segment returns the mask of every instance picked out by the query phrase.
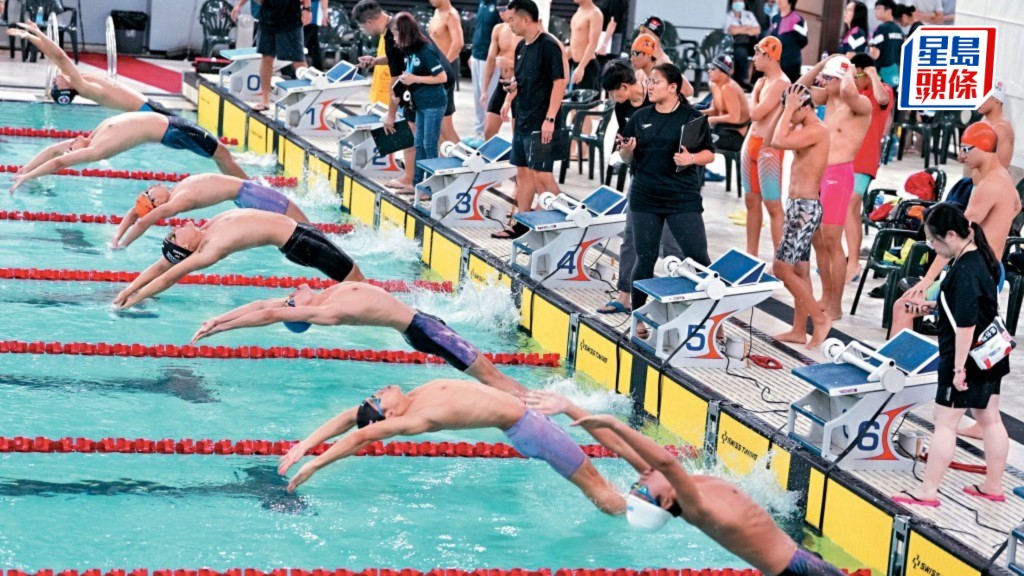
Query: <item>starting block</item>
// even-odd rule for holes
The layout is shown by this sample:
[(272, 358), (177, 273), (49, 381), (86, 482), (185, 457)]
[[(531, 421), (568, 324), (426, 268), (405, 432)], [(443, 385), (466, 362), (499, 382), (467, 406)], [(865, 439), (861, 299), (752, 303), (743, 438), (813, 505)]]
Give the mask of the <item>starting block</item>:
[[(851, 470), (910, 470), (919, 449), (914, 448), (899, 450), (892, 439), (892, 426), (900, 421), (906, 413), (935, 398), (937, 385), (938, 349), (934, 342), (909, 330), (903, 330), (876, 351), (856, 341), (846, 345), (835, 339), (825, 340), (821, 349), (830, 362), (795, 368), (792, 373), (813, 386), (811, 391), (791, 405), (788, 418), (788, 436), (831, 462), (852, 443), (861, 429), (866, 429), (860, 440), (841, 463), (840, 468)], [(891, 394), (892, 398), (873, 423), (870, 419)], [(810, 426), (804, 425), (798, 432), (797, 423), (802, 418)]]
[(341, 61), (325, 73), (310, 67), (299, 69), (297, 80), (286, 80), (277, 82), (275, 88), (279, 96), (275, 103), (275, 120), (279, 120), (282, 115), (287, 128), (299, 133), (322, 132), (334, 130), (327, 120), (327, 112), (333, 104), (343, 102), (352, 95), (365, 93), (369, 88), (371, 81), (358, 74), (357, 67), (345, 61)]
[(339, 116), (334, 121), (335, 129), (344, 134), (339, 140), (338, 149), (338, 157), (343, 166), (370, 178), (389, 178), (400, 177), (404, 171), (398, 164), (394, 153), (380, 156), (371, 131), (382, 127), (382, 119), (388, 111), (386, 106), (379, 104), (369, 104), (366, 109), (366, 114), (357, 116)]
[[(458, 143), (444, 142), (441, 148), (442, 157), (417, 161), (417, 167), (424, 170), (426, 178), (417, 186), (413, 201), (413, 207), (423, 213), (450, 226), (469, 227), (501, 227), (501, 221), (486, 218), (479, 207), (480, 196), (482, 192), (515, 176), (516, 170), (506, 159), (511, 150), (511, 143), (495, 135), (477, 149)], [(424, 196), (431, 198), (429, 207), (420, 199)]]
[[(743, 368), (742, 357), (727, 357), (720, 332), (725, 319), (749, 309), (768, 298), (774, 290), (782, 288), (784, 283), (764, 272), (767, 263), (739, 251), (732, 249), (706, 267), (688, 258), (682, 262), (675, 258), (668, 258), (665, 263), (669, 276), (636, 281), (634, 286), (649, 295), (649, 301), (633, 313), (631, 319), (631, 340), (677, 368)], [(648, 336), (642, 339), (635, 334), (640, 321), (648, 326)]]
[[(259, 71), (262, 55), (258, 53), (256, 48), (243, 48), (221, 51), (222, 57), (227, 59), (231, 62), (219, 71), (219, 78), (221, 86), (227, 86), (230, 94), (242, 98), (255, 96), (259, 95), (262, 87)], [(275, 59), (273, 65), (273, 72), (277, 72), (289, 63)]]
[[(539, 201), (544, 210), (516, 214), (515, 219), (529, 228), (528, 233), (513, 242), (510, 264), (546, 287), (586, 289), (605, 285), (604, 281), (592, 278), (587, 271), (584, 258), (588, 250), (599, 243), (607, 243), (610, 238), (624, 232), (626, 215), (626, 195), (602, 185), (580, 202), (564, 194), (554, 195), (549, 192), (540, 194)], [(519, 265), (517, 260), (520, 253), (527, 257), (526, 266)]]

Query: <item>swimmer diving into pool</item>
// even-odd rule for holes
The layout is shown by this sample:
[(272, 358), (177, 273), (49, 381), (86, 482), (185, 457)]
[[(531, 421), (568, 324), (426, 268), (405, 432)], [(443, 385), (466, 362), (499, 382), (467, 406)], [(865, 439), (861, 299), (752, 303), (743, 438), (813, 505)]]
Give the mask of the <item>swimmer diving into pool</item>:
[(521, 395), (527, 391), (523, 386), (497, 369), (490, 360), (438, 318), (416, 310), (393, 297), (382, 288), (359, 282), (343, 282), (317, 293), (304, 283), (287, 297), (256, 301), (206, 321), (194, 335), (191, 344), (215, 334), (241, 328), (264, 326), (282, 321), (288, 329), (298, 333), (304, 332), (313, 324), (325, 326), (374, 326), (391, 328), (401, 333), (405, 339), (415, 350), (443, 358), (452, 366), (483, 383), (513, 395)]
[(526, 407), (521, 400), (497, 389), (466, 381), (441, 379), (431, 381), (404, 394), (396, 385), (384, 387), (358, 406), (339, 413), (280, 458), (278, 470), (283, 475), (312, 448), (355, 427), (356, 431), (335, 442), (327, 451), (303, 465), (287, 486), (292, 492), (323, 467), (337, 460), (351, 456), (369, 443), (397, 436), (407, 436), (443, 430), (494, 428), (502, 430), (513, 447), (528, 458), (544, 460), (558, 473), (578, 487), (603, 513), (618, 515), (626, 512), (626, 503), (622, 494), (596, 470), (589, 458), (564, 430), (548, 418)]
[(301, 209), (280, 192), (252, 181), (225, 175), (209, 174), (190, 175), (170, 189), (162, 184), (154, 184), (138, 195), (135, 206), (124, 216), (111, 244), (114, 249), (127, 247), (159, 220), (174, 217), (182, 213), (215, 205), (230, 200), (239, 208), (251, 208), (285, 215), (298, 222), (309, 223), (308, 219)]
[(358, 267), (349, 256), (329, 240), (325, 234), (311, 225), (297, 222), (285, 215), (251, 209), (234, 209), (219, 214), (200, 227), (191, 222), (175, 228), (165, 237), (162, 247), (162, 257), (139, 275), (114, 301), (115, 306), (122, 309), (129, 308), (168, 289), (187, 274), (210, 266), (238, 251), (263, 246), (275, 246), (291, 261), (300, 265), (315, 268), (336, 281), (362, 282), (364, 278)]
[(70, 105), (78, 94), (104, 107), (125, 112), (155, 112), (166, 115), (174, 115), (171, 111), (137, 91), (102, 73), (82, 74), (61, 47), (48, 38), (45, 33), (33, 22), (17, 22), (18, 28), (10, 27), (7, 32), (9, 36), (26, 40), (36, 46), (44, 56), (60, 70), (50, 87), (51, 98), (57, 105)]
[[(676, 458), (653, 441), (611, 415), (605, 414), (580, 418), (573, 424), (583, 427), (609, 449), (617, 451), (616, 447), (605, 443), (595, 434), (600, 431), (612, 431), (649, 464), (627, 496), (627, 517), (631, 525), (648, 530), (660, 529), (673, 517), (679, 517), (708, 535), (724, 548), (752, 565), (767, 576), (843, 576), (843, 572), (801, 547), (780, 529), (768, 512), (732, 483), (716, 477), (688, 474)], [(535, 401), (529, 403), (541, 412), (547, 412)]]
[(19, 171), (10, 190), (11, 194), (25, 182), (83, 163), (94, 162), (110, 158), (137, 146), (148, 143), (161, 143), (170, 148), (188, 150), (200, 156), (213, 159), (222, 173), (246, 179), (247, 175), (237, 164), (228, 149), (209, 133), (200, 127), (178, 116), (166, 116), (152, 112), (129, 112), (114, 116), (103, 121), (87, 136), (79, 136), (48, 146)]

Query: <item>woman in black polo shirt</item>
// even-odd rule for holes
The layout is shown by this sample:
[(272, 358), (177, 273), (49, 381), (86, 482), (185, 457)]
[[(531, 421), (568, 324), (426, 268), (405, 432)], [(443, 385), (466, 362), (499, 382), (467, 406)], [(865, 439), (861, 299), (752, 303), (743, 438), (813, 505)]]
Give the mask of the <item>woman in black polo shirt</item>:
[(921, 487), (892, 496), (894, 501), (908, 505), (939, 506), (938, 488), (955, 452), (957, 425), (969, 407), (982, 429), (987, 473), (982, 482), (963, 487), (963, 492), (971, 496), (997, 502), (1004, 501), (1002, 479), (1008, 452), (1008, 438), (997, 404), (990, 405), (991, 397), (1000, 393), (1001, 380), (1009, 371), (1009, 357), (1005, 358), (984, 371), (968, 356), (973, 344), (998, 314), (997, 283), (1000, 276), (1000, 265), (979, 224), (969, 222), (960, 208), (950, 203), (939, 203), (926, 212), (924, 229), (928, 244), (941, 256), (951, 260), (948, 271), (940, 284), (940, 301), (911, 300), (906, 304), (911, 311), (923, 313), (937, 311), (939, 316), (939, 346), (938, 383), (934, 416), (935, 427)]
[[(703, 116), (678, 94), (682, 83), (682, 74), (676, 66), (665, 62), (654, 67), (648, 80), (648, 97), (652, 105), (635, 112), (622, 131), (619, 152), (624, 161), (631, 162), (633, 177), (628, 197), (632, 231), (637, 259), (631, 274), (632, 282), (653, 277), (662, 228), (667, 224), (686, 256), (702, 264), (709, 264), (701, 194), (702, 177), (701, 167), (711, 163), (714, 155), (710, 132), (703, 122), (700, 144), (692, 150), (681, 149), (680, 140), (683, 126)], [(631, 301), (634, 311), (646, 302), (646, 294), (633, 286)]]

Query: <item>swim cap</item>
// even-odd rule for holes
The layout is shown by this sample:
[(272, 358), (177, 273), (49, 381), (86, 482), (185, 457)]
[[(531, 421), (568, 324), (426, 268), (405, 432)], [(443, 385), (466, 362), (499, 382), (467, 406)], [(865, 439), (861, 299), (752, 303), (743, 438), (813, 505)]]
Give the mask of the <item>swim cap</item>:
[(657, 41), (649, 35), (640, 33), (632, 43), (632, 51), (639, 52), (652, 56), (656, 53)]
[(782, 53), (782, 45), (780, 40), (773, 36), (766, 36), (755, 46), (770, 59), (776, 62), (780, 61)]
[(162, 254), (171, 264), (175, 264), (179, 263), (186, 258), (192, 255), (193, 251), (187, 249), (171, 241), (174, 232), (173, 229), (163, 241), (162, 246)]
[[(287, 321), (283, 323), (285, 327), (294, 333), (302, 333), (308, 330), (311, 326), (311, 324), (307, 322), (299, 322)], [(285, 303), (291, 307), (295, 306), (293, 300), (289, 300)]]
[(821, 74), (827, 77), (840, 79), (845, 76), (851, 67), (851, 61), (844, 56), (839, 56), (830, 59), (826, 62)]
[(664, 22), (660, 17), (654, 16), (650, 16), (644, 22), (642, 26), (650, 31), (659, 38), (662, 36), (665, 27)]
[(153, 201), (148, 195), (148, 190), (138, 195), (135, 205), (135, 211), (139, 217), (143, 217), (150, 213), (156, 206)]
[(983, 122), (976, 122), (965, 129), (961, 137), (961, 145), (976, 147), (987, 153), (995, 153), (998, 140), (997, 134), (990, 124)]
[(369, 401), (364, 401), (359, 407), (357, 411), (357, 427), (361, 429), (371, 424), (385, 420), (384, 415), (379, 412), (376, 408), (371, 405)]
[(1005, 85), (1003, 81), (998, 79), (994, 81), (994, 85), (989, 95), (997, 100), (1002, 103), (1005, 103), (1006, 99)]
[(631, 493), (626, 495), (626, 514), (629, 524), (634, 528), (639, 530), (653, 532), (661, 529), (673, 516), (670, 512), (643, 499)]
[[(813, 108), (814, 106), (811, 93), (809, 89), (801, 84), (794, 84), (791, 86), (799, 87), (800, 97), (800, 105)], [(785, 108), (786, 104), (786, 100), (789, 90), (789, 88), (783, 92), (781, 97), (782, 107)]]
[(734, 70), (734, 65), (732, 57), (727, 54), (722, 54), (715, 58), (711, 65), (727, 75), (731, 76)]
[(60, 88), (54, 83), (51, 88), (50, 94), (53, 101), (59, 105), (70, 105), (77, 95), (77, 91), (71, 88)]

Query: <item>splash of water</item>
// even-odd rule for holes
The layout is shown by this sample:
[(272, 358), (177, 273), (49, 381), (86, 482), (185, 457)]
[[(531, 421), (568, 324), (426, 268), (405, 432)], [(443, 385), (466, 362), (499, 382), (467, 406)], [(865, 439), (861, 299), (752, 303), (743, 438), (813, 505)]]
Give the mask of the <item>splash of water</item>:
[(629, 398), (616, 393), (615, 391), (594, 385), (582, 385), (579, 381), (569, 378), (553, 377), (542, 383), (541, 389), (557, 393), (563, 396), (581, 408), (589, 412), (597, 414), (604, 413), (610, 413), (623, 417), (630, 413), (632, 403)]
[(465, 282), (454, 295), (418, 290), (413, 292), (410, 305), (427, 313), (444, 318), (446, 322), (454, 324), (467, 324), (492, 327), (503, 333), (513, 332), (518, 325), (520, 315), (509, 287), (492, 279), (485, 284)]
[(299, 178), (299, 185), (296, 189), (289, 191), (288, 195), (303, 209), (332, 209), (336, 212), (340, 204), (339, 196), (328, 178), (320, 174), (316, 174), (306, 171), (303, 178)]
[(406, 237), (403, 231), (396, 228), (388, 228), (377, 230), (363, 226), (357, 226), (352, 233), (343, 235), (328, 235), (332, 240), (358, 262), (362, 259), (368, 260), (374, 257), (385, 257), (390, 261), (407, 262), (411, 264), (419, 262), (421, 247), (416, 241)]
[(277, 164), (277, 157), (275, 153), (261, 154), (250, 151), (245, 152), (236, 152), (232, 154), (237, 163), (241, 165), (263, 168), (276, 168)]

